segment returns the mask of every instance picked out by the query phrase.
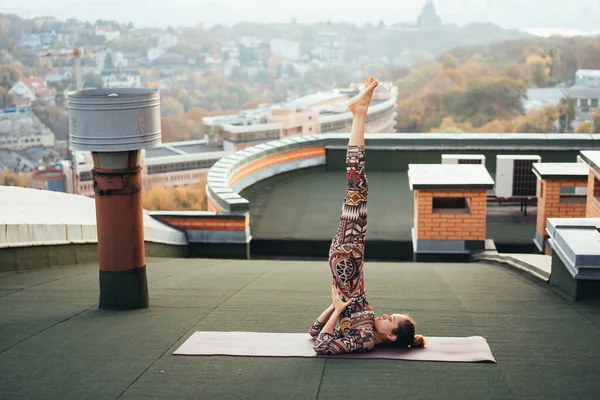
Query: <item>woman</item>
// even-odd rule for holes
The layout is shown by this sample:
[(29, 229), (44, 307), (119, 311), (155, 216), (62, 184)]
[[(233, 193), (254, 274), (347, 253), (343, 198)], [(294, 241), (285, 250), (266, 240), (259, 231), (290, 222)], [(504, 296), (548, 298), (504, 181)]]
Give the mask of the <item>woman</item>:
[[(355, 97), (350, 100), (349, 107), (353, 115), (353, 122), (347, 150), (347, 190), (341, 213), (340, 224), (331, 244), (329, 255), (329, 264), (333, 276), (332, 293), (332, 305), (321, 314), (309, 331), (315, 340), (314, 349), (317, 354), (334, 354), (370, 351), (375, 345), (384, 344), (402, 347), (422, 347), (426, 344), (422, 335), (415, 335), (414, 323), (409, 317), (401, 314), (385, 315), (376, 318), (374, 312), (367, 302), (363, 277), (363, 266), (366, 230), (368, 189), (365, 166), (364, 132), (368, 108), (374, 91), (378, 84), (376, 79), (369, 77), (366, 81), (364, 89)], [(335, 328), (339, 320), (340, 326)]]

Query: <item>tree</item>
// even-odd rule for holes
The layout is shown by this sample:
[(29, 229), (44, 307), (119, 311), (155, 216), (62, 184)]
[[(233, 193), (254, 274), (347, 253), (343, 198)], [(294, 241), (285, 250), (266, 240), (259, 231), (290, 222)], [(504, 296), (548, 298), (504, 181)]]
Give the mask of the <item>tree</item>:
[(568, 96), (561, 99), (559, 107), (559, 129), (560, 133), (572, 132), (572, 123), (575, 117), (576, 113), (575, 107), (576, 103), (576, 100)]
[(242, 109), (246, 110), (247, 109), (254, 109), (258, 107), (259, 105), (264, 104), (272, 104), (273, 102), (272, 100), (265, 98), (257, 98), (248, 102), (242, 106)]
[(103, 69), (114, 69), (115, 67), (112, 57), (112, 54), (109, 52), (108, 51), (105, 55), (103, 67)]
[(595, 112), (593, 118), (594, 126), (593, 133), (600, 133), (600, 111), (596, 111), (598, 112)]
[(452, 90), (444, 93), (443, 103), (450, 114), (454, 116), (456, 120), (462, 122), (467, 121), (471, 122), (474, 126), (480, 127), (496, 119), (508, 119), (523, 114), (524, 110), (522, 100), (526, 94), (526, 90), (522, 83), (513, 80), (509, 78), (499, 77), (471, 81), (466, 91)]
[(161, 107), (161, 117), (168, 117), (180, 115), (185, 112), (183, 105), (176, 99), (172, 97), (167, 97), (162, 99), (160, 109)]
[(206, 110), (202, 108), (197, 107), (190, 110), (186, 113), (186, 117), (192, 120), (197, 122), (201, 122), (203, 118), (209, 116), (210, 113)]
[(173, 142), (177, 141), (176, 134), (175, 130), (172, 124), (169, 120), (165, 118), (161, 118), (161, 128), (162, 142), (164, 143)]
[(0, 175), (0, 184), (6, 186), (28, 187), (32, 187), (32, 178), (31, 174), (24, 174), (14, 173), (8, 170), (5, 166)]
[(552, 57), (543, 57), (539, 55), (532, 55), (527, 58), (526, 63), (529, 67), (531, 71), (531, 78), (537, 87), (547, 87), (549, 82), (549, 77), (551, 69), (552, 61)]
[(532, 110), (529, 114), (516, 118), (514, 122), (514, 133), (551, 133), (555, 131), (555, 122), (557, 119), (560, 111), (555, 107), (545, 107), (543, 108), (537, 108)]
[(442, 57), (442, 64), (444, 69), (446, 70), (451, 69), (455, 69), (458, 67), (459, 63), (458, 59), (451, 54), (449, 53), (445, 53)]
[(581, 123), (578, 128), (576, 133), (582, 133), (586, 134), (590, 133), (594, 133), (594, 125), (593, 123), (589, 121), (584, 121), (586, 122)]
[(156, 185), (148, 190), (144, 190), (143, 195), (143, 208), (147, 210), (154, 211), (162, 211), (166, 210), (168, 211), (175, 210), (175, 203), (170, 192), (162, 185)]

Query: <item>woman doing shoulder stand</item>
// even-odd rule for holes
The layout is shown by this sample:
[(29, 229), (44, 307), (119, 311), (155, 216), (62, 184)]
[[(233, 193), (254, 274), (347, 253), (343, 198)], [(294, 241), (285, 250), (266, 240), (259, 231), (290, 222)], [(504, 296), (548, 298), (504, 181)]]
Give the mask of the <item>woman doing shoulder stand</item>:
[(340, 223), (329, 250), (329, 265), (333, 276), (332, 291), (332, 304), (317, 319), (309, 331), (311, 336), (316, 339), (313, 348), (317, 354), (334, 354), (371, 351), (376, 345), (390, 345), (400, 347), (422, 347), (426, 344), (422, 335), (415, 335), (415, 327), (411, 318), (401, 314), (383, 315), (377, 318), (367, 300), (364, 286), (363, 267), (367, 220), (367, 207), (368, 187), (365, 166), (364, 132), (368, 109), (375, 89), (379, 83), (372, 76), (365, 81), (364, 89), (356, 96), (350, 100), (349, 107), (353, 115), (353, 122), (346, 157), (347, 189), (341, 213)]

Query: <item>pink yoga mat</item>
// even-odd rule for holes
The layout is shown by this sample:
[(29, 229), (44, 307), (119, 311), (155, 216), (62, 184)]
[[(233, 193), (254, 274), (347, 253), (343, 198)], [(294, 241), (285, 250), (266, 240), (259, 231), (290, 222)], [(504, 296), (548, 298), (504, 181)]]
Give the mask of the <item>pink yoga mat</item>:
[(378, 347), (367, 353), (358, 353), (322, 356), (316, 354), (312, 347), (314, 342), (307, 333), (269, 333), (247, 332), (196, 332), (191, 336), (172, 354), (177, 355), (202, 356), (212, 356), (216, 355), (227, 356), (282, 357), (295, 357), (316, 358), (320, 357), (335, 358), (364, 359), (384, 359), (451, 362), (495, 362), (495, 359), (485, 338), (479, 336), (465, 337), (426, 337), (428, 347), (416, 349), (397, 349)]

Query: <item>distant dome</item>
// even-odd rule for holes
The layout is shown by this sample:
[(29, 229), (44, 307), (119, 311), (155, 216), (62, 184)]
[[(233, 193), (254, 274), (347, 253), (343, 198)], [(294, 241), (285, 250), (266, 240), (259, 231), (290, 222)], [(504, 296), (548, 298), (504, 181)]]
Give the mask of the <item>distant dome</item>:
[(441, 19), (437, 13), (433, 0), (427, 0), (418, 19), (417, 25), (422, 29), (425, 29), (438, 27), (442, 24)]

